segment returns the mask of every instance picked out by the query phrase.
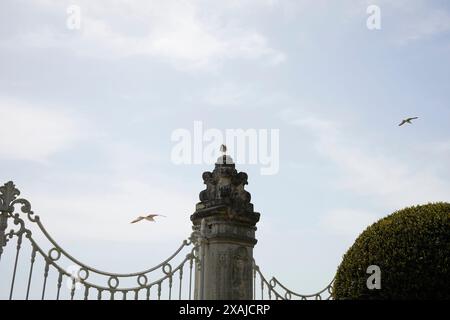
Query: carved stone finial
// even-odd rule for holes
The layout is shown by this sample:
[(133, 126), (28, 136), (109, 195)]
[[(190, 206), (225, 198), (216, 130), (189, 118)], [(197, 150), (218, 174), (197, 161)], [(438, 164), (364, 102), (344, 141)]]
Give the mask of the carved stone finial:
[(248, 177), (246, 173), (242, 172), (237, 172), (232, 158), (228, 155), (224, 154), (217, 159), (213, 172), (204, 172), (202, 176), (206, 189), (200, 192), (199, 197), (200, 201), (196, 207), (196, 213), (212, 208), (216, 208), (219, 206), (225, 207), (231, 210), (232, 214), (243, 216), (251, 218), (257, 222), (259, 218), (259, 214), (254, 212), (253, 204), (251, 202), (251, 194), (244, 189), (248, 182)]
[(17, 189), (12, 181), (10, 181), (1, 186), (0, 189), (0, 211), (13, 211), (14, 209), (11, 204), (20, 195), (20, 191)]

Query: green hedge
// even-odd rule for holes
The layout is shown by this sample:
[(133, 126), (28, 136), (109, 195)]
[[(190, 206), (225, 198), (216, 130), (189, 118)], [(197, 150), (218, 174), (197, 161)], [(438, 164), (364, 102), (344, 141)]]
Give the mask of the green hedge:
[[(333, 298), (338, 299), (450, 299), (450, 203), (434, 203), (425, 205), (410, 207), (393, 213), (370, 226), (360, 235), (344, 256), (341, 264), (338, 268), (333, 289)], [(370, 265), (378, 265), (381, 270), (381, 289), (368, 290), (366, 283), (367, 279), (371, 276), (365, 272)]]

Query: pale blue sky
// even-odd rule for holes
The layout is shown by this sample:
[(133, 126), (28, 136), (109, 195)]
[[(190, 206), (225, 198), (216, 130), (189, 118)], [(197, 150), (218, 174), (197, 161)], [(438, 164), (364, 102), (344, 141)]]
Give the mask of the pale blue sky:
[[(237, 168), (249, 173), (249, 187), (256, 210), (261, 212), (255, 258), (267, 276), (273, 275), (296, 291), (308, 293), (322, 288), (332, 279), (342, 256), (360, 232), (369, 224), (397, 209), (413, 204), (450, 200), (450, 7), (447, 1), (404, 0), (398, 1), (275, 1), (118, 1), (97, 1), (3, 0), (0, 5), (0, 182), (14, 180), (53, 236), (70, 252), (89, 264), (113, 271), (135, 271), (157, 263), (169, 254), (190, 232), (190, 217), (203, 187), (201, 176), (203, 171), (213, 169), (208, 165), (175, 165), (170, 161), (171, 133), (178, 128), (192, 129), (195, 120), (203, 121), (206, 128), (231, 129), (280, 129), (280, 172), (275, 176), (262, 176), (258, 165), (244, 165)], [(82, 11), (82, 30), (69, 30), (66, 26), (66, 9), (69, 4), (78, 4)], [(382, 30), (369, 31), (366, 27), (366, 7), (371, 4), (380, 5)], [(170, 216), (156, 224), (128, 225), (131, 218), (148, 211), (154, 211)], [(411, 126), (397, 127), (400, 120), (408, 115), (421, 117)]]

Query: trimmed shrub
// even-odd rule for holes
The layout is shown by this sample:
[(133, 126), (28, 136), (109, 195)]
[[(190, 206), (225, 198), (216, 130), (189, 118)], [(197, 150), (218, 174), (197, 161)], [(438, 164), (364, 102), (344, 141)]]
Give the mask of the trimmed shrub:
[[(345, 254), (342, 262), (338, 268), (333, 288), (333, 299), (450, 299), (450, 203), (433, 203), (402, 209), (382, 219), (370, 226), (360, 235), (352, 246)], [(371, 274), (367, 272), (367, 268), (372, 265), (380, 266), (381, 274), (381, 289), (368, 290), (367, 281)]]

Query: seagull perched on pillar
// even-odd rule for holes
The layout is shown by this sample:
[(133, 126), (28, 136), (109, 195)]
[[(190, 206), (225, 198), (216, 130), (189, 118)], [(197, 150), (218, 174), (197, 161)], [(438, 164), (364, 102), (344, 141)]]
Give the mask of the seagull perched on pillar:
[(407, 123), (410, 124), (412, 124), (411, 120), (414, 120), (419, 118), (417, 117), (412, 117), (402, 120), (402, 122), (398, 125), (401, 126)]
[(156, 221), (153, 219), (158, 216), (165, 217), (164, 215), (154, 214), (150, 214), (146, 216), (140, 216), (138, 217), (134, 220), (129, 223), (134, 223), (138, 222), (142, 220), (146, 220), (152, 222)]
[(226, 154), (227, 150), (227, 148), (225, 144), (222, 144), (220, 147), (220, 151), (224, 154)]

